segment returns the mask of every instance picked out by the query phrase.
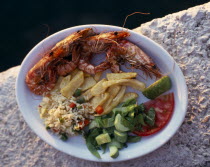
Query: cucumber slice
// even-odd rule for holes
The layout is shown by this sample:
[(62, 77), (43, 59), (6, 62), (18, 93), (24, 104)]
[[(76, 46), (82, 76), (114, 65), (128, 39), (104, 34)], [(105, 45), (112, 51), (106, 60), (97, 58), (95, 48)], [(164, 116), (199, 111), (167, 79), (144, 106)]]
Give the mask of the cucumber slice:
[(114, 135), (115, 139), (121, 143), (125, 143), (127, 140), (127, 135), (128, 137), (127, 132), (120, 132), (116, 130), (114, 130)]
[(152, 84), (148, 87), (144, 89), (142, 93), (143, 93), (143, 95), (147, 97), (149, 99), (154, 99), (163, 93), (169, 90), (171, 87), (172, 86), (170, 78), (167, 76), (165, 76), (161, 78)]
[(119, 156), (119, 152), (117, 147), (115, 146), (109, 146), (110, 153), (110, 157), (115, 158), (117, 158)]
[(111, 139), (113, 140), (109, 143), (108, 142), (108, 146), (115, 146), (119, 149), (123, 148), (123, 144), (119, 142), (115, 139)]
[(129, 131), (130, 129), (126, 127), (122, 124), (122, 116), (120, 114), (116, 114), (118, 115), (115, 117), (114, 125), (117, 130), (123, 132)]
[(96, 137), (95, 139), (98, 145), (100, 145), (111, 142), (111, 139), (108, 133), (104, 133), (106, 134), (101, 134)]

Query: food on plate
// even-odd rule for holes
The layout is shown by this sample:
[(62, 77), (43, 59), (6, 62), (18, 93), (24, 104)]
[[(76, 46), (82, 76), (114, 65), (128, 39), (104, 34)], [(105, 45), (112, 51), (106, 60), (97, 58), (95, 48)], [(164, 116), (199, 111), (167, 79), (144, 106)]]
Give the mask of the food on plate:
[(136, 78), (137, 77), (137, 73), (135, 72), (126, 72), (128, 73), (123, 72), (121, 73), (107, 73), (106, 76), (108, 80), (114, 80), (125, 79), (129, 79)]
[(159, 131), (164, 128), (169, 121), (173, 113), (174, 107), (174, 102), (175, 104), (174, 98), (174, 94), (172, 93), (171, 93), (164, 95), (160, 96), (153, 100), (144, 103), (145, 108), (145, 112), (149, 112), (149, 109), (152, 108), (154, 109), (155, 115), (155, 120), (154, 124), (155, 124), (154, 128), (150, 128), (149, 126), (143, 126), (141, 131), (134, 131), (135, 134), (141, 136), (146, 136), (151, 135), (158, 132)]
[[(116, 158), (120, 155), (120, 150), (126, 147), (128, 142), (138, 142), (142, 138), (139, 136), (147, 136), (155, 133), (163, 129), (170, 119), (174, 108), (174, 98), (173, 93), (160, 96), (171, 88), (171, 81), (169, 77), (165, 76), (146, 88), (146, 84), (138, 79), (136, 72), (122, 72), (119, 66), (128, 63), (133, 68), (142, 70), (146, 76), (158, 78), (162, 76), (158, 68), (151, 58), (136, 45), (125, 39), (131, 34), (126, 31), (104, 32), (97, 35), (90, 27), (71, 34), (66, 38), (58, 43), (44, 55), (42, 59), (30, 69), (26, 76), (26, 83), (31, 91), (38, 95), (42, 95), (43, 99), (38, 108), (40, 116), (43, 120), (47, 130), (57, 134), (64, 142), (70, 136), (82, 134), (85, 139), (87, 147), (92, 154), (98, 158), (101, 158), (98, 149), (102, 149), (104, 153), (109, 147), (110, 157)], [(94, 66), (90, 62), (94, 54), (106, 52), (106, 59), (98, 65)], [(153, 100), (143, 103), (138, 104), (137, 98), (142, 95)], [(103, 76), (103, 72), (109, 68), (113, 73), (107, 73)], [(135, 92), (130, 92), (128, 88), (135, 89)]]
[[(30, 90), (32, 92), (38, 95), (42, 95), (44, 93), (48, 92), (53, 89), (56, 83), (59, 74), (60, 75), (65, 75), (70, 72), (76, 68), (78, 63), (78, 59), (77, 55), (74, 54), (76, 49), (76, 43), (78, 43), (81, 39), (95, 34), (92, 28), (88, 28), (81, 30), (71, 34), (63, 40), (59, 42), (42, 57), (35, 65), (31, 68), (27, 74), (25, 79), (26, 83)], [(68, 57), (71, 53), (72, 55), (72, 61), (65, 60), (65, 57)]]
[(137, 90), (142, 91), (144, 90), (146, 86), (145, 87), (145, 83), (142, 82), (135, 79), (121, 79), (117, 80), (111, 80), (103, 82), (102, 86), (104, 87), (102, 88), (106, 90), (108, 87), (115, 85), (122, 85), (129, 86)]
[(84, 80), (84, 75), (83, 71), (79, 71), (74, 77), (74, 78), (71, 79), (73, 80), (69, 80), (71, 81), (67, 83), (65, 87), (61, 89), (61, 94), (67, 98), (70, 98), (79, 87), (83, 84)]
[[(97, 150), (101, 149), (105, 151), (108, 146), (111, 158), (116, 158), (120, 155), (120, 150), (127, 147), (127, 143), (132, 142), (138, 142), (141, 140), (141, 136), (146, 136), (154, 133), (162, 129), (166, 124), (169, 120), (173, 112), (174, 103), (173, 98), (173, 93), (169, 93), (171, 94), (161, 96), (154, 100), (144, 103), (138, 105), (136, 99), (129, 99), (121, 104), (117, 107), (112, 110), (108, 115), (104, 116), (97, 117), (89, 124), (85, 135), (86, 143), (90, 152), (98, 158), (102, 158), (101, 157)], [(166, 101), (166, 107), (164, 102), (162, 101)], [(166, 114), (166, 117), (163, 115)], [(139, 135), (135, 136), (134, 134)]]
[(90, 77), (86, 77), (84, 80), (84, 82), (81, 87), (81, 90), (84, 91), (89, 89), (93, 87), (96, 83), (95, 79), (91, 76)]
[(104, 93), (98, 96), (93, 97), (90, 102), (94, 109), (98, 107), (97, 106), (101, 105), (99, 106), (101, 106), (110, 98), (110, 94), (107, 92)]
[(99, 72), (95, 74), (94, 78), (97, 83), (100, 79), (103, 73), (104, 72)]
[(151, 77), (154, 75), (154, 76), (158, 78), (161, 77), (161, 74), (158, 68), (151, 58), (136, 45), (128, 41), (129, 40), (121, 39), (123, 40), (118, 40), (117, 43), (119, 45), (112, 45), (112, 47), (108, 50), (107, 55), (107, 60), (110, 62), (111, 66), (112, 72), (120, 72), (120, 70), (119, 65), (128, 62), (131, 66), (133, 68), (142, 70), (145, 74)]
[(78, 134), (80, 130), (81, 129), (85, 126), (86, 120), (90, 120), (94, 118), (94, 112), (92, 109), (91, 105), (88, 103), (80, 104), (76, 102), (76, 98), (72, 97), (69, 99), (63, 96), (58, 92), (60, 91), (52, 91), (50, 97), (44, 97), (38, 108), (40, 115), (40, 116), (44, 121), (44, 123), (47, 129), (52, 131), (60, 136), (62, 140), (67, 140), (68, 136), (72, 136)]
[(145, 89), (144, 89), (142, 93), (145, 94), (143, 95), (150, 99), (154, 99), (163, 93), (169, 90), (172, 86), (170, 78), (167, 76), (165, 76), (161, 78), (155, 82)]
[[(126, 88), (126, 86), (122, 86), (120, 90), (119, 89), (119, 93), (115, 96), (112, 97), (114, 97), (110, 102), (110, 100), (106, 101), (111, 103), (105, 103), (104, 108), (104, 112), (100, 115), (105, 115), (111, 112), (111, 110), (119, 104), (123, 98)], [(109, 98), (111, 99), (111, 97)]]
[[(32, 92), (38, 95), (43, 95), (48, 94), (50, 90), (54, 88), (56, 83), (59, 76), (66, 76), (78, 67), (81, 71), (91, 74), (96, 74), (104, 71), (107, 69), (111, 68), (112, 72), (121, 72), (119, 65), (123, 64), (127, 62), (134, 68), (142, 70), (145, 74), (151, 77), (154, 75), (157, 78), (161, 76), (161, 74), (158, 68), (150, 57), (145, 53), (136, 45), (124, 39), (131, 34), (127, 31), (122, 31), (106, 32), (98, 34), (95, 33), (92, 28), (87, 28), (71, 34), (67, 37), (59, 42), (43, 56), (43, 58), (30, 69), (26, 76), (25, 80), (27, 85)], [(106, 52), (107, 56), (105, 61), (96, 66), (92, 65), (90, 62), (94, 54), (103, 53), (101, 52)]]

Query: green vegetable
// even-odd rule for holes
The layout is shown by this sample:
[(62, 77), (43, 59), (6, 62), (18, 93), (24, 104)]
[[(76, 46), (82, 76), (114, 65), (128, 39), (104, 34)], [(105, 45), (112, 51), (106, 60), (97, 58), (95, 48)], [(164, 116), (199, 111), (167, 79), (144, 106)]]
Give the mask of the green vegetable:
[(46, 126), (46, 129), (48, 130), (52, 129), (48, 126)]
[(102, 118), (102, 123), (104, 128), (106, 128), (114, 126), (114, 120), (116, 119), (112, 118), (104, 118), (103, 120)]
[(83, 97), (78, 98), (76, 101), (76, 102), (80, 104), (85, 103), (85, 98)]
[(108, 146), (115, 146), (119, 149), (123, 148), (123, 144), (118, 141), (114, 138), (114, 140), (113, 138), (109, 144), (108, 142)]
[(120, 132), (116, 130), (114, 130), (114, 135), (115, 139), (119, 142), (124, 143), (127, 141), (127, 132)]
[(145, 111), (145, 108), (143, 103), (139, 105), (136, 107), (137, 112), (142, 113)]
[(117, 130), (123, 132), (131, 130), (130, 129), (122, 124), (122, 116), (119, 114), (117, 114), (115, 118), (115, 122), (114, 123), (115, 127)]
[(121, 106), (124, 107), (126, 107), (137, 103), (136, 99), (129, 99), (123, 103), (122, 104)]
[(81, 89), (76, 89), (76, 90), (73, 95), (75, 97), (79, 97), (80, 96), (82, 92)]
[(96, 137), (95, 139), (98, 145), (100, 145), (111, 142), (111, 139), (108, 133), (104, 133), (106, 134), (101, 134)]
[(167, 76), (165, 76), (161, 78), (152, 84), (148, 87), (144, 89), (142, 93), (145, 94), (143, 95), (150, 99), (154, 99), (163, 93), (169, 90), (172, 86), (170, 78)]
[(137, 142), (141, 140), (141, 137), (139, 136), (128, 136), (127, 142), (133, 143)]
[(60, 138), (61, 140), (66, 141), (68, 140), (68, 136), (64, 133), (62, 134), (60, 134)]
[(133, 111), (128, 114), (128, 115), (130, 118), (134, 118), (135, 114), (135, 111)]
[(89, 151), (95, 156), (100, 159), (101, 159), (101, 157), (96, 148), (92, 143), (93, 139), (93, 137), (92, 136), (88, 136), (86, 140), (86, 144)]
[(144, 123), (144, 118), (143, 114), (138, 114), (135, 118), (134, 120), (135, 124), (140, 124), (144, 126), (146, 126), (145, 121)]
[(89, 125), (89, 129), (98, 128), (100, 127), (98, 123), (98, 122), (95, 121), (97, 120), (93, 120)]
[(102, 143), (101, 148), (103, 152), (103, 155), (105, 153), (107, 146), (107, 144), (103, 144)]
[(135, 118), (132, 118), (128, 116), (129, 117), (122, 117), (121, 119), (122, 125), (126, 127), (131, 131), (135, 130), (134, 129), (135, 124), (134, 119)]
[(117, 147), (115, 146), (109, 146), (110, 153), (110, 157), (115, 158), (117, 158), (119, 156), (119, 152)]
[(120, 107), (113, 109), (113, 113), (118, 114), (119, 113), (124, 116), (125, 116), (130, 112), (134, 110), (137, 106), (138, 105), (134, 104), (126, 107)]
[(148, 112), (147, 113), (146, 115), (145, 113), (145, 122), (149, 125), (153, 127), (155, 123), (155, 112), (154, 108), (150, 108)]

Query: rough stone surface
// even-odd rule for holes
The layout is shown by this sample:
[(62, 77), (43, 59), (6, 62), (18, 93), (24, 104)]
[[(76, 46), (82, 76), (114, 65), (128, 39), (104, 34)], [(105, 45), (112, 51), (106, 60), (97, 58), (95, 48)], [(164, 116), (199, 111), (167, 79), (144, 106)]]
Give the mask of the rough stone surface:
[(96, 166), (100, 167), (110, 166), (115, 167), (122, 166), (138, 167), (136, 166), (147, 167), (175, 167), (210, 166), (210, 102), (209, 98), (210, 92), (210, 2), (181, 12), (169, 15), (163, 18), (153, 20), (134, 30), (145, 35), (152, 39), (161, 45), (172, 55), (183, 71), (189, 91), (189, 102), (187, 115), (183, 124), (179, 130), (172, 139), (163, 146), (150, 154), (140, 158), (120, 163), (101, 163), (91, 162), (75, 158), (66, 154), (56, 150), (44, 142), (32, 132), (24, 120), (18, 108), (15, 98), (15, 82), (20, 66), (12, 68), (7, 71), (0, 73), (0, 166), (8, 167), (15, 166), (70, 166), (74, 167), (81, 166), (91, 167)]

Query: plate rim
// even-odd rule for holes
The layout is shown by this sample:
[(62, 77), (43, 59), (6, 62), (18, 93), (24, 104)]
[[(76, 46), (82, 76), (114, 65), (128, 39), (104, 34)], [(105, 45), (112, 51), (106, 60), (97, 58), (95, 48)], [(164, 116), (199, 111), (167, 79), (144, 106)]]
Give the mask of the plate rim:
[[(86, 25), (82, 25), (70, 27), (57, 32), (49, 36), (41, 41), (32, 48), (28, 53), (23, 60), (21, 64), (20, 70), (17, 77), (15, 87), (16, 85), (15, 91), (17, 104), (24, 118), (24, 119), (31, 129), (38, 136), (44, 141), (51, 146), (56, 149), (67, 154), (80, 159), (97, 162), (120, 162), (129, 160), (141, 157), (154, 151), (159, 148), (171, 139), (178, 130), (182, 124), (184, 120), (187, 111), (188, 101), (188, 91), (186, 83), (185, 78), (180, 68), (173, 58), (172, 57), (162, 46), (155, 42), (151, 39), (147, 37), (132, 30), (126, 29), (122, 27), (110, 25), (100, 24), (90, 24)], [(183, 102), (184, 111), (182, 119), (179, 120), (177, 128), (171, 134), (163, 143), (153, 147), (153, 148), (141, 155), (137, 155), (130, 157), (126, 157), (123, 159), (118, 159), (106, 160), (100, 159), (95, 159), (91, 157), (84, 157), (72, 154), (63, 150), (56, 145), (51, 143), (46, 139), (38, 133), (38, 130), (35, 130), (27, 118), (25, 113), (22, 111), (24, 110), (19, 99), (20, 95), (18, 91), (19, 83), (22, 78), (21, 79), (22, 68), (24, 64), (28, 61), (29, 57), (39, 45), (48, 40), (54, 36), (56, 36), (61, 33), (64, 32), (74, 29), (76, 30), (79, 29), (89, 28), (87, 27), (106, 28), (116, 29), (121, 29), (126, 30), (138, 36), (140, 36), (145, 40), (149, 41), (150, 42), (161, 50), (167, 57), (173, 61), (178, 68), (178, 72), (181, 74), (182, 78), (182, 82), (184, 83), (183, 88), (185, 90), (184, 94), (185, 98), (184, 104)]]

